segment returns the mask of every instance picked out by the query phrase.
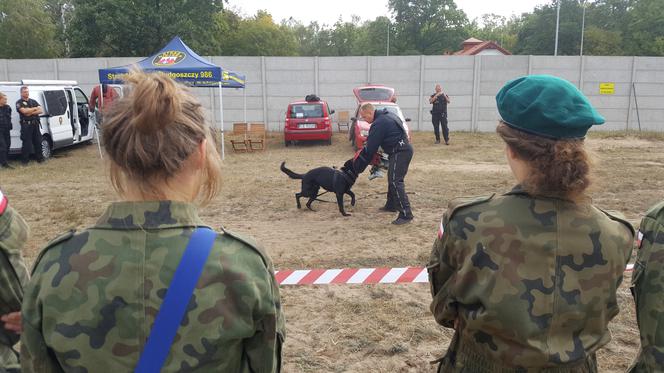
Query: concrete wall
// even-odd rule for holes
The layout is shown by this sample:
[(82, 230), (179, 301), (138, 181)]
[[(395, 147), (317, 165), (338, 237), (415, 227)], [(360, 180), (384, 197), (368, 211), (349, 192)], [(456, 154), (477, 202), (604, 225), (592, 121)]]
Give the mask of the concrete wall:
[[(506, 81), (527, 74), (553, 74), (569, 80), (581, 89), (606, 119), (608, 123), (596, 129), (618, 130), (639, 129), (658, 131), (664, 131), (664, 57), (498, 56), (410, 56), (376, 57), (356, 57), (208, 57), (213, 63), (247, 75), (247, 90), (227, 89), (223, 90), (224, 128), (230, 129), (234, 121), (267, 122), (269, 130), (282, 130), (285, 107), (291, 101), (302, 98), (308, 93), (316, 93), (328, 101), (333, 109), (355, 111), (356, 107), (351, 88), (367, 83), (382, 84), (395, 87), (398, 97), (398, 102), (406, 116), (412, 119), (411, 126), (413, 130), (431, 131), (428, 98), (437, 82), (450, 97), (449, 120), (451, 130), (492, 131), (499, 119), (494, 100), (495, 94)], [(80, 59), (30, 60), (0, 60), (0, 80), (43, 79), (77, 80), (85, 92), (89, 92), (98, 80), (98, 69), (137, 62), (140, 58), (86, 58)], [(219, 127), (220, 96), (217, 89), (198, 88), (193, 90), (210, 113), (212, 118)], [(599, 83), (614, 83), (614, 94), (600, 94)]]

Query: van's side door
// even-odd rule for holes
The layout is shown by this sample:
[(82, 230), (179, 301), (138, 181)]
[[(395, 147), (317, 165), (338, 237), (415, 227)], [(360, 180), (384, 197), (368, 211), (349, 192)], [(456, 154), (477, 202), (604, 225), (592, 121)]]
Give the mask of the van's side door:
[(52, 90), (44, 91), (45, 114), (48, 123), (48, 127), (44, 132), (50, 133), (53, 148), (57, 148), (69, 145), (73, 143), (72, 127), (70, 122), (71, 114), (69, 108), (69, 103), (63, 88), (58, 90)]

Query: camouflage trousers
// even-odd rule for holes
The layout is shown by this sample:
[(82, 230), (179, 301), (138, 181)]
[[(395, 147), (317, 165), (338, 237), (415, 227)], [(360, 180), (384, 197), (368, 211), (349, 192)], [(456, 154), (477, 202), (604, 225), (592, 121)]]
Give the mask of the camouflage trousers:
[(597, 373), (598, 371), (595, 353), (589, 355), (584, 362), (571, 365), (547, 368), (533, 368), (529, 369), (521, 367), (504, 366), (499, 362), (487, 357), (479, 350), (474, 342), (459, 338), (459, 332), (456, 332), (451, 342), (448, 350), (445, 356), (439, 360), (438, 373)]

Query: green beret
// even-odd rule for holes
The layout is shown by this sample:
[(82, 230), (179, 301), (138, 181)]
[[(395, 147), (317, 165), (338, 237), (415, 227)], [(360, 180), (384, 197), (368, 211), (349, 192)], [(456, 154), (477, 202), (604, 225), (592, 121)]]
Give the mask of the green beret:
[(532, 134), (554, 139), (566, 139), (583, 138), (591, 126), (602, 124), (606, 121), (592, 106), (586, 97), (571, 83), (563, 79), (549, 75), (531, 75), (512, 80), (506, 83), (496, 96), (497, 107), (503, 121), (510, 127)]

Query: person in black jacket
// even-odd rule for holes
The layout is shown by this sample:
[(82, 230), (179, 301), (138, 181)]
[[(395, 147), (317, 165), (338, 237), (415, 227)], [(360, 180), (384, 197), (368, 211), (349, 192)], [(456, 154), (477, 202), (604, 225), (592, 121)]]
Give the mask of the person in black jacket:
[(16, 103), (16, 109), (19, 115), (21, 129), (22, 151), (22, 164), (28, 164), (30, 153), (34, 153), (38, 162), (44, 162), (44, 157), (42, 151), (42, 136), (40, 128), (40, 115), (44, 112), (38, 102), (33, 99), (29, 98), (29, 89), (26, 85), (20, 88), (21, 97)]
[(11, 121), (11, 107), (7, 103), (7, 96), (0, 92), (0, 168), (7, 168), (9, 169), (14, 168), (8, 164), (8, 159), (11, 143), (10, 131), (13, 127)]
[(442, 127), (443, 137), (446, 145), (449, 145), (449, 132), (447, 114), (447, 106), (450, 102), (449, 96), (442, 91), (440, 84), (435, 85), (435, 93), (430, 96), (429, 103), (433, 105), (431, 111), (435, 137), (435, 143), (440, 145), (440, 136), (439, 127)]
[(398, 218), (391, 223), (398, 225), (409, 223), (413, 218), (411, 207), (405, 189), (404, 179), (413, 155), (413, 149), (408, 140), (407, 130), (399, 117), (386, 109), (376, 110), (372, 104), (366, 103), (360, 107), (360, 116), (368, 123), (372, 124), (364, 147), (355, 159), (353, 166), (357, 174), (363, 172), (369, 164), (380, 146), (389, 157), (388, 182), (388, 191), (386, 205), (379, 210), (391, 212), (399, 212)]

